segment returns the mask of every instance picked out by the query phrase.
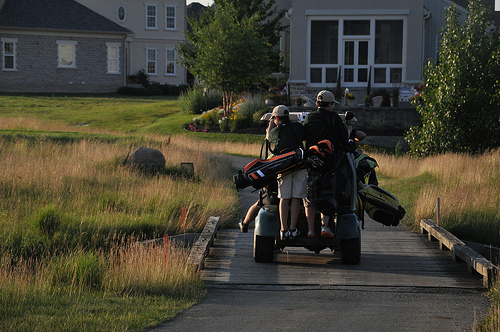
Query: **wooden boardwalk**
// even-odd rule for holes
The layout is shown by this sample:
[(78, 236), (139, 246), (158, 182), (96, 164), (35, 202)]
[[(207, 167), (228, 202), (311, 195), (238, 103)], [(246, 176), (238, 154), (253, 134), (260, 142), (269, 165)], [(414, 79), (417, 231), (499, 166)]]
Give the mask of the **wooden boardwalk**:
[(275, 263), (256, 263), (252, 257), (253, 243), (253, 229), (246, 233), (241, 233), (237, 230), (220, 230), (207, 258), (203, 272), (203, 279), (210, 284), (225, 285), (263, 285), (316, 286), (320, 287), (333, 286), (400, 287), (417, 287), (479, 289), (483, 287), (482, 276), (468, 272), (466, 263), (452, 262), (449, 251), (441, 251), (437, 242), (430, 242), (425, 235), (410, 231), (401, 226), (388, 228), (367, 218), (362, 235), (362, 253), (361, 262), (358, 266), (341, 265), (339, 253), (333, 253), (327, 249), (318, 254), (303, 248), (287, 248), (276, 256)]
[[(309, 286), (320, 287), (346, 286), (387, 287), (419, 287), (477, 289), (483, 288), (482, 276), (468, 271), (468, 264), (452, 261), (450, 252), (440, 250), (438, 242), (428, 241), (427, 236), (407, 229), (402, 226), (387, 227), (366, 217), (365, 228), (361, 232), (361, 264), (354, 266), (341, 264), (339, 253), (332, 253), (327, 249), (318, 254), (303, 248), (287, 248), (276, 256), (275, 263), (256, 263), (253, 258), (253, 228), (247, 233), (240, 233), (239, 229), (219, 230), (205, 262), (205, 267), (202, 272), (204, 280), (212, 285), (244, 285), (248, 286), (257, 285)], [(240, 192), (243, 212), (257, 199), (257, 194), (252, 192), (252, 188), (246, 188)], [(241, 169), (252, 159), (232, 156), (231, 160), (235, 169)]]

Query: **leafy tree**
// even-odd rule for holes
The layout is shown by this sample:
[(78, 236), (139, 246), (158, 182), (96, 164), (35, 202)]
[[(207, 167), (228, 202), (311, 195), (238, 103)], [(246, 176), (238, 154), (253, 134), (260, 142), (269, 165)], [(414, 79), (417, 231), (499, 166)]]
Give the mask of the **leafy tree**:
[(214, 0), (214, 8), (230, 5), (234, 6), (238, 20), (256, 15), (258, 33), (267, 39), (269, 51), (269, 66), (273, 72), (279, 72), (282, 61), (282, 57), (279, 49), (280, 33), (284, 31), (286, 27), (281, 25), (281, 19), (285, 16), (286, 10), (284, 9), (279, 10), (275, 4), (276, 0)]
[(422, 156), (431, 155), (446, 152), (477, 154), (500, 146), (500, 50), (497, 32), (489, 32), (491, 13), (485, 5), (484, 0), (470, 0), (467, 17), (464, 27), (460, 24), (458, 10), (454, 5), (448, 9), (446, 15), (446, 25), (442, 32), (442, 39), (437, 62), (430, 62), (427, 67), (422, 97), (418, 103), (417, 110), (422, 116), (422, 127), (412, 127), (407, 134), (412, 154)]
[(221, 91), (223, 95), (223, 106), (226, 117), (230, 114), (233, 95), (244, 92), (255, 82), (269, 74), (267, 39), (259, 34), (258, 23), (258, 14), (248, 17), (238, 18), (238, 12), (231, 3), (218, 5), (217, 10), (208, 10), (201, 15), (199, 20), (188, 19), (193, 31), (186, 34), (188, 43), (179, 44), (177, 48), (181, 57), (179, 63), (184, 66), (207, 87)]

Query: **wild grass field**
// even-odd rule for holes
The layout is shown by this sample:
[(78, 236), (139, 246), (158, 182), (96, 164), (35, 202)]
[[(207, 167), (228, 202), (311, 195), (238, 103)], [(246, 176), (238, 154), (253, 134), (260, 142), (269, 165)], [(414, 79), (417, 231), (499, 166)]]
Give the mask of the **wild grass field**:
[[(141, 330), (167, 320), (204, 297), (204, 289), (199, 276), (185, 265), (187, 253), (183, 248), (144, 247), (136, 245), (137, 240), (200, 230), (210, 215), (219, 215), (229, 226), (239, 214), (238, 196), (231, 182), (234, 171), (221, 153), (258, 156), (263, 138), (250, 135), (187, 132), (181, 128), (194, 116), (179, 114), (175, 100), (103, 96), (0, 96), (0, 269), (0, 330), (35, 331), (58, 330), (73, 331), (77, 325), (82, 330)], [(377, 173), (382, 187), (395, 195), (408, 213), (402, 222), (415, 229), (422, 218), (436, 219), (436, 199), (441, 199), (441, 225), (463, 239), (500, 246), (499, 180), (500, 176), (500, 149), (477, 157), (449, 154), (422, 159), (392, 155), (367, 146), (362, 148), (379, 162)], [(157, 148), (166, 156), (167, 164), (165, 172), (152, 176), (139, 173), (122, 165), (127, 155), (140, 145)], [(195, 178), (182, 177), (178, 166), (182, 162), (194, 162)], [(498, 324), (498, 307), (495, 308), (487, 324)], [(187, 210), (185, 227), (181, 229), (181, 209)], [(499, 294), (497, 286), (491, 293), (498, 304)]]
[[(239, 201), (231, 182), (233, 170), (220, 151), (241, 151), (252, 148), (252, 144), (218, 141), (216, 134), (211, 142), (205, 142), (182, 130), (182, 124), (189, 122), (183, 115), (175, 113), (175, 101), (91, 97), (87, 98), (0, 96), (0, 270), (0, 329), (9, 331), (142, 330), (167, 320), (202, 299), (205, 291), (198, 273), (186, 264), (188, 252), (183, 247), (139, 246), (137, 241), (187, 232), (199, 232), (211, 215), (219, 215), (226, 225), (238, 214)], [(167, 161), (165, 172), (149, 175), (124, 166), (126, 156), (140, 146), (160, 149)], [(180, 173), (180, 162), (193, 162), (195, 169), (194, 179)], [(158, 125), (157, 132), (142, 128)], [(182, 225), (181, 218), (183, 207), (186, 212)], [(261, 147), (256, 143), (253, 150)]]

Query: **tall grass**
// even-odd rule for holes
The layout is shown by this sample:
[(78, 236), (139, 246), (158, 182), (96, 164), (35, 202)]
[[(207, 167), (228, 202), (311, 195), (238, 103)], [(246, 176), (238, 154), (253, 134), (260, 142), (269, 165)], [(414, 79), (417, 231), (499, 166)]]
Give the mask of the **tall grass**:
[[(111, 144), (85, 140), (69, 144), (60, 144), (49, 141), (31, 141), (22, 139), (14, 142), (0, 140), (0, 192), (4, 198), (0, 203), (0, 209), (3, 218), (0, 224), (0, 248), (5, 248), (6, 244), (15, 242), (18, 237), (30, 237), (44, 242), (68, 245), (96, 241), (100, 242), (116, 233), (136, 234), (149, 237), (166, 233), (173, 234), (181, 232), (199, 231), (211, 215), (219, 215), (226, 221), (236, 214), (237, 197), (231, 194), (233, 189), (229, 180), (233, 172), (231, 165), (223, 156), (203, 152), (201, 147), (195, 143), (188, 144), (185, 139), (171, 137), (168, 144), (159, 141), (156, 147), (162, 151), (167, 160), (167, 169), (175, 175), (163, 174), (148, 176), (122, 165), (127, 154), (136, 148), (124, 146), (119, 143)], [(60, 219), (58, 228), (53, 230), (50, 239), (40, 226), (34, 227), (40, 214), (48, 208)], [(195, 165), (196, 179), (187, 179), (176, 175), (181, 162), (191, 162)], [(186, 208), (184, 230), (180, 229), (181, 208)]]
[(105, 331), (128, 330), (140, 330), (172, 317), (183, 309), (199, 300), (204, 293), (202, 282), (198, 273), (185, 264), (188, 251), (179, 247), (143, 246), (128, 240), (127, 244), (114, 247), (109, 253), (78, 251), (63, 255), (54, 255), (38, 262), (25, 261), (12, 265), (8, 257), (3, 256), (0, 267), (0, 330), (5, 331), (85, 331), (94, 330)]
[(500, 246), (500, 211), (498, 207), (500, 203), (500, 189), (498, 185), (500, 177), (500, 150), (495, 150), (479, 156), (471, 156), (452, 154), (447, 154), (421, 159), (414, 159), (406, 156), (400, 157), (378, 154), (374, 155), (380, 165), (379, 174), (388, 178), (383, 184), (399, 192), (404, 201), (407, 197), (411, 208), (411, 222), (417, 228), (421, 219), (429, 218), (437, 221), (437, 199), (440, 198), (440, 204), (441, 226), (445, 227), (464, 240), (470, 240)]
[[(86, 330), (140, 330), (159, 323), (197, 302), (205, 294), (200, 276), (186, 265), (187, 251), (179, 248), (147, 247), (134, 244), (139, 240), (185, 232), (200, 232), (210, 215), (218, 215), (228, 224), (238, 213), (238, 198), (231, 182), (234, 171), (228, 158), (216, 152), (225, 149), (225, 143), (203, 144), (193, 139), (175, 136), (151, 136), (131, 139), (117, 134), (113, 141), (98, 135), (88, 139), (74, 136), (71, 130), (62, 125), (56, 130), (44, 120), (3, 122), (6, 131), (16, 127), (18, 132), (30, 133), (21, 137), (7, 135), (0, 139), (0, 293), (0, 330), (37, 331), (58, 330), (63, 331)], [(125, 157), (141, 145), (159, 149), (167, 159), (166, 171), (153, 175), (144, 174), (124, 165)], [(180, 162), (193, 162), (195, 170), (195, 177), (184, 177), (180, 171)], [(40, 128), (63, 135), (55, 139)], [(181, 224), (182, 208), (186, 208), (185, 219)], [(76, 128), (86, 134), (84, 128)]]

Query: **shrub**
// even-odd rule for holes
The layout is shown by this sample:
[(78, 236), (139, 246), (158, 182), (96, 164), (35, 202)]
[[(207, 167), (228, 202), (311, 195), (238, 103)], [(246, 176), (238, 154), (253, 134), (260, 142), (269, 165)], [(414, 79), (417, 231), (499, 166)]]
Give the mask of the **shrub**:
[[(249, 99), (238, 105), (238, 113), (246, 118), (243, 119), (240, 117), (237, 118), (238, 121), (246, 121), (246, 126), (252, 126), (253, 124), (254, 114), (260, 114), (269, 111), (265, 103), (265, 95), (256, 95)], [(261, 114), (259, 118), (260, 119)], [(245, 125), (245, 123), (242, 124)]]
[(219, 93), (215, 92), (210, 92), (206, 97), (204, 94), (203, 88), (199, 86), (181, 93), (180, 94), (178, 101), (179, 106), (182, 113), (187, 114), (201, 114), (204, 110), (206, 111), (216, 107), (222, 105), (222, 97)]
[(249, 118), (243, 115), (238, 112), (234, 112), (231, 116), (230, 118), (229, 127), (230, 131), (233, 132), (239, 129), (243, 128), (248, 127)]
[(219, 120), (219, 127), (221, 131), (222, 132), (226, 131), (229, 127), (230, 125), (230, 121), (228, 117), (224, 117), (220, 119)]
[(201, 119), (200, 124), (205, 125), (206, 129), (208, 129), (219, 123), (219, 118), (222, 110), (218, 108), (215, 108), (207, 112), (204, 112), (200, 117)]
[(151, 94), (151, 90), (145, 88), (141, 88), (126, 86), (118, 88), (118, 92), (119, 94), (133, 96), (150, 96)]
[(138, 71), (137, 75), (137, 79), (141, 85), (146, 88), (147, 87), (150, 85), (150, 80), (148, 74), (144, 71), (146, 70), (142, 69)]
[(286, 95), (281, 95), (269, 94), (268, 96), (267, 94), (267, 99), (269, 99), (273, 101), (278, 105), (284, 105), (288, 104), (288, 96)]

